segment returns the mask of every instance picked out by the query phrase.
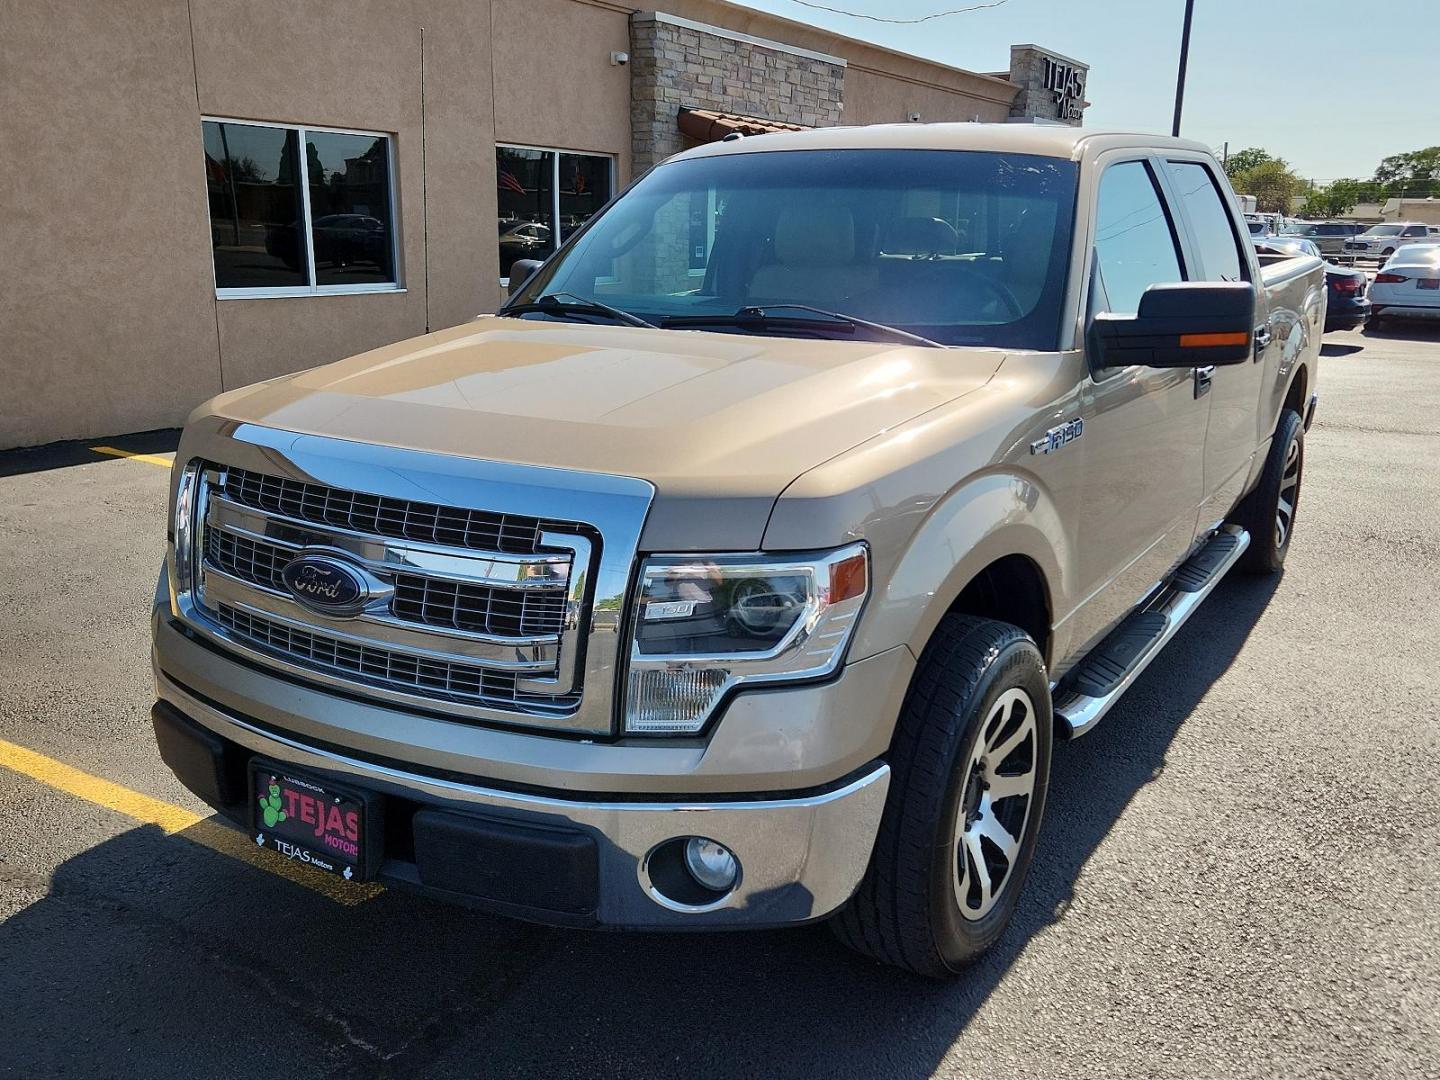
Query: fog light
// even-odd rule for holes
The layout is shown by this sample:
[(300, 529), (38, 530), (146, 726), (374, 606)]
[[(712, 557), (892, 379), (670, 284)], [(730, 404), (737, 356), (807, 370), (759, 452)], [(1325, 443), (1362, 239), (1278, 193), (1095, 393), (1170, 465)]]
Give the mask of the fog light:
[(728, 849), (712, 840), (692, 836), (686, 843), (684, 857), (686, 869), (698, 884), (717, 892), (725, 892), (734, 885), (738, 872), (738, 862)]

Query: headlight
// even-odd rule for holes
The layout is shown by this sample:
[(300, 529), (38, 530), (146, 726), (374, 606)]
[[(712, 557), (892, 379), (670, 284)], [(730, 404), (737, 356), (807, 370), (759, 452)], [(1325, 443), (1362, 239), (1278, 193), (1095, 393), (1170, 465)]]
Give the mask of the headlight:
[(792, 556), (655, 556), (644, 562), (631, 622), (632, 627), (624, 728), (627, 733), (692, 733), (700, 730), (728, 689), (740, 684), (792, 681), (827, 676), (838, 667), (868, 590), (868, 557), (865, 545), (855, 544), (832, 552)]

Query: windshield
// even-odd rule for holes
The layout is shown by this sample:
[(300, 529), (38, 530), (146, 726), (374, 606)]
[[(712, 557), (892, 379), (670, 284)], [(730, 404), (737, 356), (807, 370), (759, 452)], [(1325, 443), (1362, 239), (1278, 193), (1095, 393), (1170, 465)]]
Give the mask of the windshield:
[(1365, 235), (1376, 236), (1393, 236), (1398, 235), (1402, 232), (1402, 227), (1398, 225), (1376, 225), (1366, 230)]
[[(1070, 161), (1036, 156), (961, 151), (855, 150), (739, 153), (674, 161), (656, 168), (600, 216), (513, 297), (519, 305), (559, 291), (593, 298), (656, 323), (675, 317), (732, 315), (743, 308), (801, 304), (886, 324), (944, 343), (1053, 350), (1057, 345), (1076, 187), (1076, 165)], [(745, 333), (787, 332), (747, 323)]]

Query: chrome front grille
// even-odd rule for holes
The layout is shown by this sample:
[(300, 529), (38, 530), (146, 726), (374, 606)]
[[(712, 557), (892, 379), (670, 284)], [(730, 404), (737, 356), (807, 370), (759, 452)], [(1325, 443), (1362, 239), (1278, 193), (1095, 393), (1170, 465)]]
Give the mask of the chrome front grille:
[[(358, 492), (210, 463), (201, 470), (197, 503), (195, 611), (227, 641), (278, 667), (373, 696), (422, 703), (467, 718), (532, 723), (577, 712), (584, 680), (579, 677), (586, 584), (595, 547), (585, 526), (540, 517), (497, 513)], [(301, 556), (323, 556), (355, 570), (365, 582), (366, 597), (354, 614), (330, 615), (299, 603), (283, 579), (287, 565)]]
[(302, 658), (317, 667), (328, 669), (382, 689), (404, 687), (426, 696), (444, 697), (460, 702), (481, 705), (504, 703), (519, 704), (515, 676), (467, 665), (407, 655), (372, 646), (351, 644), (333, 637), (287, 625), (219, 603), (215, 614), (225, 628), (286, 657)]
[[(511, 589), (432, 578), (414, 574), (393, 574), (394, 593), (388, 610), (401, 621), (493, 636), (526, 637), (560, 634), (564, 625), (566, 580), (562, 576), (553, 580), (553, 587)], [(287, 592), (281, 573), (295, 556), (297, 549), (257, 540), (217, 525), (206, 529), (206, 562), (217, 569), (248, 583), (281, 593)]]
[(205, 529), (206, 547), (206, 559), (210, 565), (244, 581), (279, 592), (286, 591), (281, 575), (284, 567), (294, 556), (290, 550), (254, 540), (218, 527)]
[(390, 608), (397, 617), (427, 625), (494, 635), (527, 636), (554, 634), (560, 632), (565, 612), (563, 581), (551, 589), (507, 590), (398, 573), (394, 578), (395, 595)]
[(574, 525), (527, 516), (499, 514), (342, 490), (241, 469), (230, 469), (225, 473), (222, 488), (226, 497), (241, 505), (302, 521), (385, 537), (506, 553), (534, 553), (540, 549), (540, 534), (547, 529), (573, 529)]

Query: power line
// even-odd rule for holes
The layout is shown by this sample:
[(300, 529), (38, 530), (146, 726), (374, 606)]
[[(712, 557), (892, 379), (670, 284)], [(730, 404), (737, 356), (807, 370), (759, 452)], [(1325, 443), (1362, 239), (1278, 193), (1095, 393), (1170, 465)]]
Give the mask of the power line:
[(972, 12), (1001, 6), (1009, 0), (996, 0), (967, 7), (934, 13), (917, 18), (907, 19), (884, 17), (850, 11), (806, 0), (790, 0), (797, 5), (855, 18), (890, 24), (913, 25), (948, 16)]

